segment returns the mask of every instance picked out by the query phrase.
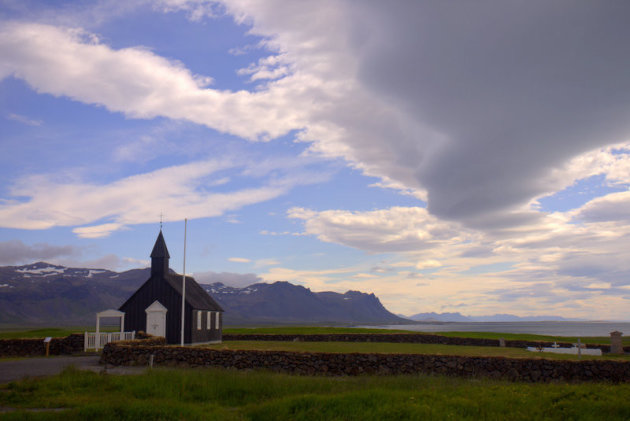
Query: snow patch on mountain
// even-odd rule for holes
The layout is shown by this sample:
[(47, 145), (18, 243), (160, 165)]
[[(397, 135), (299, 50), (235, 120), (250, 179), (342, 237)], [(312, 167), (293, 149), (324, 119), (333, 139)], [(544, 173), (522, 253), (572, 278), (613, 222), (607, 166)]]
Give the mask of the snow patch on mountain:
[(65, 273), (65, 268), (56, 267), (52, 266), (47, 266), (49, 267), (35, 268), (32, 269), (28, 267), (21, 269), (16, 270), (16, 272), (26, 275), (26, 274), (33, 275), (50, 276)]
[(88, 271), (87, 278), (92, 278), (94, 274), (104, 273), (108, 271), (103, 270), (99, 270), (91, 269)]

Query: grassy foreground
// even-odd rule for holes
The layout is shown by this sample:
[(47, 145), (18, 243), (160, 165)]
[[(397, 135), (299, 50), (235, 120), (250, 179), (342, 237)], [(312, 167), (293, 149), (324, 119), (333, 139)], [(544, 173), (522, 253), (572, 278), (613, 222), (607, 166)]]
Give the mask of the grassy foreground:
[[(592, 384), (528, 384), (419, 375), (414, 376), (306, 377), (255, 371), (246, 372), (215, 369), (156, 369), (137, 376), (112, 376), (68, 369), (58, 376), (36, 380), (27, 380), (0, 386), (0, 407), (21, 409), (17, 411), (0, 413), (1, 420), (189, 420), (377, 420), (400, 419), (497, 419), (523, 420), (540, 419), (561, 420), (570, 419), (601, 420), (630, 419), (630, 385)], [(54, 409), (26, 412), (25, 408)]]

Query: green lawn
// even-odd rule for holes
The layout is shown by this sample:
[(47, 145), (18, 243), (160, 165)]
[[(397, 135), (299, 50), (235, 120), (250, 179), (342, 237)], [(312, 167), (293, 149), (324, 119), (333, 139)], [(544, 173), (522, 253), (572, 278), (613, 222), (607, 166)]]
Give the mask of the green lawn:
[[(303, 334), (328, 334), (401, 333), (425, 333), (405, 330), (372, 329), (345, 327), (290, 326), (290, 327), (233, 328), (227, 328), (223, 329), (223, 334), (284, 334), (288, 335)], [(0, 329), (0, 339), (21, 338), (65, 337), (72, 333), (82, 333), (86, 331), (94, 331), (94, 326), (84, 327), (46, 328), (42, 328), (27, 330), (23, 328), (8, 328)], [(519, 334), (484, 332), (433, 332), (428, 333), (443, 336), (496, 339), (502, 338), (509, 340), (544, 341), (577, 342), (577, 337), (562, 337), (526, 334)], [(579, 339), (584, 343), (610, 344), (610, 337), (584, 337)], [(630, 347), (630, 336), (623, 338), (623, 344)], [(118, 331), (113, 327), (107, 327), (101, 331)]]
[(223, 328), (223, 334), (282, 334), (286, 335), (307, 334), (336, 334), (369, 333), (412, 333), (412, 332), (405, 330), (372, 329), (364, 328), (340, 327), (314, 326), (289, 326), (285, 327), (271, 327), (249, 328)]
[[(54, 328), (41, 328), (26, 330), (18, 328), (19, 329), (6, 329), (0, 330), (0, 339), (34, 338), (57, 337), (65, 337), (71, 334), (79, 333), (82, 334), (86, 331), (93, 332), (95, 331), (95, 326), (89, 327), (76, 327)], [(107, 326), (100, 329), (103, 332), (118, 332), (120, 328)]]
[(89, 328), (40, 328), (31, 330), (15, 329), (17, 330), (8, 329), (0, 331), (0, 339), (34, 338), (57, 337), (65, 337), (73, 333), (82, 333)]
[[(518, 333), (520, 334), (485, 332), (435, 332), (435, 334), (443, 336), (494, 339), (502, 338), (506, 340), (542, 341), (555, 341), (562, 342), (577, 343), (578, 337), (568, 337), (552, 336), (528, 334)], [(605, 337), (580, 337), (581, 342), (587, 344), (610, 344), (610, 336)], [(622, 341), (625, 346), (630, 346), (630, 336), (622, 337)]]
[[(532, 341), (554, 341), (576, 343), (578, 338), (574, 337), (550, 336), (530, 334), (521, 334), (486, 332), (421, 332), (405, 330), (369, 329), (360, 328), (320, 327), (314, 327), (306, 326), (304, 327), (274, 327), (252, 328), (226, 328), (223, 330), (224, 334), (284, 334), (288, 335), (311, 334), (336, 334), (369, 333), (418, 333), (433, 334), (441, 336), (469, 338), (498, 339)], [(610, 344), (610, 337), (580, 337), (581, 343), (596, 344)], [(630, 346), (630, 336), (622, 337), (624, 345)]]
[[(203, 345), (201, 347), (214, 349), (288, 351), (305, 352), (350, 353), (392, 353), (446, 355), (473, 356), (498, 356), (514, 358), (537, 358), (579, 360), (577, 355), (547, 353), (531, 352), (521, 348), (443, 345), (437, 344), (428, 344), (361, 342), (298, 342), (276, 341), (225, 341), (221, 344)], [(582, 356), (581, 359), (613, 359), (630, 361), (630, 355), (616, 356), (605, 355), (601, 357), (591, 356)]]
[(82, 372), (71, 369), (57, 376), (36, 380), (27, 380), (0, 386), (0, 407), (20, 408), (57, 409), (50, 411), (0, 413), (0, 420), (290, 420), (375, 420), (434, 419), (467, 420), (490, 419), (530, 420), (535, 419), (558, 420), (615, 420), (630, 419), (630, 384), (615, 385), (603, 383), (583, 384), (529, 384), (420, 375), (412, 376), (308, 377), (256, 371), (241, 371), (214, 369), (156, 369), (137, 376), (119, 376)]

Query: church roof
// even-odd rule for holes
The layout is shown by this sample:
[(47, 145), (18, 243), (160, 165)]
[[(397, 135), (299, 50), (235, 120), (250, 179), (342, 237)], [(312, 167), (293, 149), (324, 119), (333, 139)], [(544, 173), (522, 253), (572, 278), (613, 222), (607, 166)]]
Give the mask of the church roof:
[[(186, 301), (195, 309), (199, 310), (224, 311), (222, 307), (191, 277), (186, 276)], [(164, 278), (177, 293), (181, 296), (182, 292), (182, 276), (175, 274), (169, 274), (164, 276)]]
[(161, 229), (160, 231), (150, 256), (152, 258), (170, 258), (170, 256), (164, 239)]

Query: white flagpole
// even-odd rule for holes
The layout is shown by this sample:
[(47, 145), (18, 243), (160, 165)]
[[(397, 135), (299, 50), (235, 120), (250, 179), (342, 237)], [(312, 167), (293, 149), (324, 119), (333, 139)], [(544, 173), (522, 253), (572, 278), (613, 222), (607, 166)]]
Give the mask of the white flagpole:
[(185, 329), (184, 331), (185, 323), (185, 289), (186, 281), (185, 283), (186, 271), (186, 244), (187, 222), (187, 218), (185, 218), (185, 225), (184, 248), (183, 268), (182, 285), (182, 299), (181, 322), (181, 346), (184, 346), (184, 335)]

